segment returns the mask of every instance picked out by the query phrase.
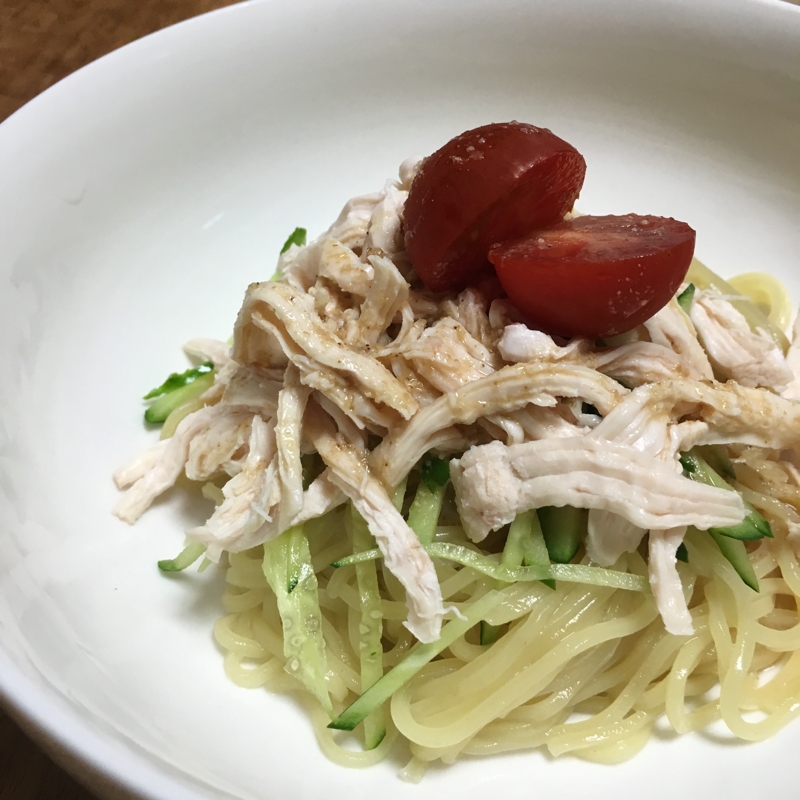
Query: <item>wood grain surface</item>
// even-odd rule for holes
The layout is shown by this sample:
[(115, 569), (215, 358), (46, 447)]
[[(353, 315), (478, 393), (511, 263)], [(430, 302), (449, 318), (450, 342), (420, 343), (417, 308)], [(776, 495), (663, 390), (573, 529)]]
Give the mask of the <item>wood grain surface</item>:
[[(0, 0), (0, 122), (29, 100), (72, 72), (105, 54), (149, 33), (193, 16), (232, 4), (238, 0)], [(96, 796), (81, 786), (39, 749), (0, 708), (0, 800), (97, 800)]]

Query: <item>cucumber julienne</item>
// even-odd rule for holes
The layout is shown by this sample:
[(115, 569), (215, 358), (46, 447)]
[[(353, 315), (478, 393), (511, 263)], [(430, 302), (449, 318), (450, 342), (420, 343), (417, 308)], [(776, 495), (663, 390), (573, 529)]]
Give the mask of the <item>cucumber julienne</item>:
[(422, 644), (415, 648), (399, 663), (389, 671), (329, 724), (329, 728), (351, 731), (379, 707), (429, 662), (473, 626), (479, 623), (502, 598), (499, 592), (491, 591), (474, 602), (464, 614), (465, 619), (453, 619), (443, 626), (440, 637), (437, 641), (427, 644)]
[[(382, 677), (384, 673), (382, 640), (383, 628), (383, 613), (377, 571), (373, 561), (364, 561), (355, 566), (361, 609), (359, 652), (362, 692), (366, 691)], [(383, 709), (378, 708), (364, 720), (365, 749), (371, 750), (378, 746), (386, 734), (386, 726)], [(366, 522), (351, 503), (350, 525), (354, 549), (371, 548), (375, 545), (374, 538), (368, 529)]]
[(146, 422), (153, 424), (163, 423), (174, 409), (191, 399), (200, 395), (212, 386), (214, 382), (215, 373), (211, 364), (204, 364), (199, 367), (188, 370), (183, 373), (174, 373), (160, 386), (145, 395), (144, 400), (157, 398), (146, 410), (144, 416)]
[[(598, 567), (574, 564), (545, 564), (517, 567), (508, 567), (489, 557), (461, 545), (442, 543), (436, 543), (424, 546), (431, 558), (440, 558), (454, 562), (473, 569), (491, 578), (506, 583), (529, 581), (560, 580), (648, 593), (651, 591), (647, 577)], [(331, 564), (334, 569), (381, 558), (381, 552), (377, 548), (340, 559)]]
[[(737, 525), (725, 528), (712, 528), (707, 532), (714, 540), (725, 557), (731, 564), (747, 586), (758, 593), (759, 589), (757, 577), (749, 558), (744, 542), (774, 537), (768, 521), (745, 500), (745, 507), (748, 512), (743, 521)], [(696, 451), (681, 454), (680, 460), (686, 476), (693, 480), (736, 492)]]
[[(717, 534), (744, 541), (756, 540), (767, 537), (772, 539), (773, 535), (769, 523), (752, 505), (744, 501), (747, 514), (741, 523), (730, 527), (713, 529)], [(731, 486), (698, 454), (694, 452), (681, 454), (681, 462), (686, 476), (692, 480), (732, 491), (737, 491)]]

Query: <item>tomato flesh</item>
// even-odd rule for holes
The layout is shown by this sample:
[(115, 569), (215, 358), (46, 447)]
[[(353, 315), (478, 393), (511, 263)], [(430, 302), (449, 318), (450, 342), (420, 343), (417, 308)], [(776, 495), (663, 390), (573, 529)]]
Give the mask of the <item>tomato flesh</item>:
[(486, 267), (488, 250), (494, 243), (518, 237), (557, 222), (570, 210), (582, 187), (586, 166), (584, 159), (575, 148), (546, 129), (519, 122), (489, 124), (466, 132), (451, 140), (424, 162), (411, 187), (404, 211), (405, 245), (417, 273), (428, 290), (436, 292), (460, 290)]
[(675, 219), (631, 214), (622, 216), (581, 216), (513, 241), (503, 242), (491, 248), (488, 256), (510, 300), (528, 319), (533, 326), (548, 333), (569, 337), (601, 338), (632, 330), (662, 308), (676, 292), (685, 276), (694, 253), (695, 231), (688, 225)]

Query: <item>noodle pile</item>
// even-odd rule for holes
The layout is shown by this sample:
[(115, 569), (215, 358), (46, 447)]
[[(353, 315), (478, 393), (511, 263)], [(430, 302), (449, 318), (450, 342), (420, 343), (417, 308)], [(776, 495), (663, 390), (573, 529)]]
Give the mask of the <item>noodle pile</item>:
[[(509, 629), (490, 647), (479, 645), (474, 626), (458, 637), (439, 658), (426, 666), (391, 699), (389, 734), (376, 750), (360, 752), (342, 746), (326, 727), (329, 718), (319, 709), (311, 715), (320, 745), (329, 758), (345, 766), (366, 766), (384, 757), (398, 735), (408, 738), (414, 758), (407, 773), (418, 776), (428, 761), (452, 762), (461, 755), (486, 755), (545, 746), (553, 756), (568, 754), (610, 765), (631, 758), (646, 744), (658, 719), (664, 716), (677, 733), (696, 731), (721, 720), (736, 737), (755, 742), (771, 737), (800, 712), (800, 562), (786, 538), (789, 524), (800, 522), (797, 508), (800, 492), (776, 461), (749, 447), (736, 462), (745, 495), (771, 521), (776, 539), (763, 539), (749, 553), (761, 586), (758, 595), (746, 586), (709, 537), (691, 531), (686, 540), (690, 563), (679, 565), (696, 632), (689, 638), (667, 634), (650, 594), (558, 582), (554, 591), (540, 582), (511, 584), (500, 588), (471, 569), (436, 565), (445, 598), (466, 613), (477, 600), (491, 596), (486, 621)], [(280, 619), (262, 571), (262, 547), (230, 556), (224, 604), (229, 613), (215, 628), (216, 639), (225, 650), (225, 672), (236, 684), (282, 692), (303, 689), (286, 668)], [(361, 609), (355, 566), (325, 566), (353, 550), (348, 510), (341, 509), (311, 524), (308, 532), (318, 576), (329, 670), (328, 685), (337, 706), (344, 707), (361, 693), (359, 670)], [(395, 666), (415, 642), (401, 623), (406, 609), (389, 573), (382, 572), (385, 667)], [(626, 554), (614, 568), (646, 576), (647, 567), (639, 553)], [(439, 527), (439, 535), (450, 541), (467, 540), (456, 526)], [(765, 474), (780, 488), (764, 495)]]

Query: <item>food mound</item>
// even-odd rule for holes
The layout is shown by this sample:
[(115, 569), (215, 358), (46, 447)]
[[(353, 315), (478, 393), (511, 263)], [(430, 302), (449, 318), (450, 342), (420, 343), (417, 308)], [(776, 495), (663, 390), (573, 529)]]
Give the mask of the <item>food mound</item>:
[[(427, 159), (408, 159), (382, 191), (351, 199), (331, 227), (309, 245), (301, 228), (285, 244), (274, 279), (248, 286), (231, 344), (198, 338), (186, 345), (198, 365), (150, 392), (146, 420), (164, 425), (160, 441), (114, 475), (124, 493), (115, 514), (131, 524), (184, 473), (215, 506), (205, 525), (189, 530), (181, 555), (158, 565), (166, 572), (214, 562), (227, 565), (226, 616), (215, 629), (229, 676), (242, 685), (297, 692), (307, 703), (322, 749), (341, 764), (362, 765), (378, 762), (402, 736), (414, 754), (405, 776), (418, 779), (430, 761), (540, 747), (610, 764), (631, 757), (645, 744), (659, 717), (683, 734), (721, 720), (737, 736), (751, 741), (772, 735), (800, 711), (800, 566), (795, 553), (800, 534), (800, 337), (786, 340), (788, 302), (768, 276), (740, 278), (736, 290), (693, 258), (695, 233), (685, 222), (647, 215), (585, 216), (573, 211), (587, 167), (576, 149), (547, 130), (520, 123), (499, 123), (464, 132)], [(335, 729), (357, 731), (364, 748), (348, 748)]]

